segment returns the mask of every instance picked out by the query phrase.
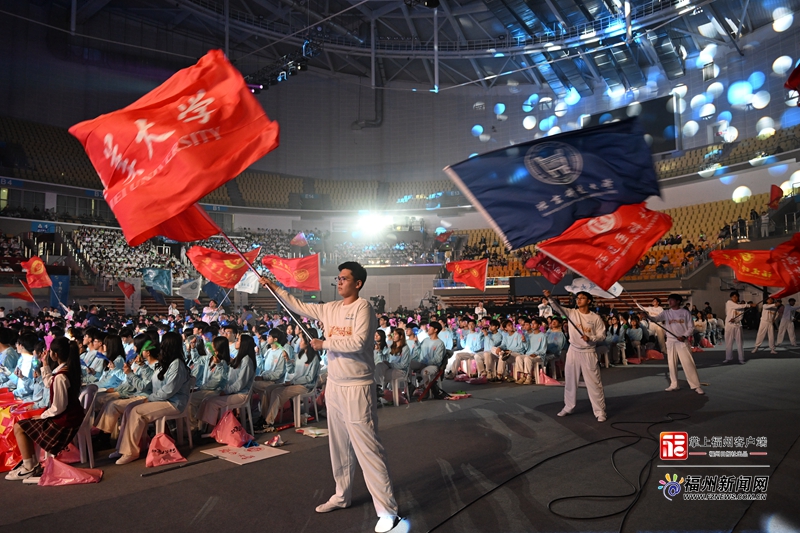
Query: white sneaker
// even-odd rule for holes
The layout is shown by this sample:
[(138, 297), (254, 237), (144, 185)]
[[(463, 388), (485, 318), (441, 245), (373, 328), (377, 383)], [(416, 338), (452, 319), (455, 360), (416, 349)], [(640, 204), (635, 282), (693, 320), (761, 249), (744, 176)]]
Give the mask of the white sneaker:
[(383, 516), (385, 517), (380, 517), (375, 527), (375, 533), (387, 533), (396, 527), (400, 523), (401, 519), (397, 516)]
[(42, 470), (41, 466), (38, 464), (30, 470), (26, 470), (23, 465), (15, 469), (5, 476), (5, 480), (16, 481), (21, 481), (26, 479), (34, 475), (41, 476)]
[(597, 417), (597, 421), (601, 423), (606, 421), (607, 420), (606, 415), (605, 416), (604, 414)]
[(139, 459), (139, 457), (135, 455), (121, 455), (121, 457), (117, 460), (115, 464), (119, 465), (123, 465), (128, 464), (135, 461)]
[(557, 416), (562, 417), (572, 414), (572, 412), (565, 409), (562, 409), (557, 415)]

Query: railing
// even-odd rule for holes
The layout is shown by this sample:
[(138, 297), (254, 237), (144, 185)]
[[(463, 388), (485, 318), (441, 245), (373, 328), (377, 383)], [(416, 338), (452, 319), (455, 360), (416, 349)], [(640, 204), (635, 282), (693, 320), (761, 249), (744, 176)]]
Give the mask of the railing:
[[(472, 288), (463, 283), (455, 281), (451, 279), (434, 279), (434, 288), (450, 289), (461, 288)], [(490, 278), (486, 278), (486, 287), (506, 288), (510, 286), (509, 277), (492, 277)]]

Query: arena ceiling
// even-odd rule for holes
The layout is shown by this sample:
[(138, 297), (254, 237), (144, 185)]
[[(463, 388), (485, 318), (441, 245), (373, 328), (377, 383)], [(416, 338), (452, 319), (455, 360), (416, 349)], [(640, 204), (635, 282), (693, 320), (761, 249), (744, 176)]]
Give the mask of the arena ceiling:
[[(580, 96), (631, 89), (646, 84), (646, 70), (655, 66), (670, 81), (684, 76), (687, 61), (702, 62), (704, 49), (724, 45), (739, 51), (741, 39), (763, 26), (772, 25), (777, 31), (800, 5), (800, 0), (631, 0), (627, 19), (625, 0), (74, 0), (78, 24), (88, 23), (99, 13), (106, 12), (146, 21), (169, 31), (179, 31), (224, 46), (227, 38), (230, 57), (251, 82), (268, 83), (282, 63), (299, 59), (313, 69), (337, 75), (360, 76), (381, 87), (402, 81), (418, 84), (421, 90), (476, 84), (486, 89), (498, 84), (548, 86), (557, 97)], [(312, 57), (302, 58), (303, 43)], [(431, 3), (438, 3), (438, 9), (424, 6)]]

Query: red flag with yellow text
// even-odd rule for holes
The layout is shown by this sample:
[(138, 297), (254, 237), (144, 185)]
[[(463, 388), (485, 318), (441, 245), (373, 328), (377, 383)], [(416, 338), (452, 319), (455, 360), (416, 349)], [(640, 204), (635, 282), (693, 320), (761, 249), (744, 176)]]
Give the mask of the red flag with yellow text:
[(777, 246), (769, 252), (770, 256), (769, 262), (773, 270), (783, 282), (783, 289), (771, 297), (778, 299), (795, 293), (800, 292), (800, 233), (796, 233), (791, 239)]
[(538, 250), (596, 284), (603, 290), (607, 290), (633, 267), (639, 260), (672, 226), (672, 219), (668, 215), (647, 209), (643, 203), (620, 206), (613, 214), (577, 221), (560, 236), (550, 239), (538, 245)]
[(772, 184), (770, 190), (770, 199), (768, 203), (768, 207), (773, 210), (778, 209), (780, 202), (783, 197), (783, 191), (778, 185)]
[(270, 121), (236, 69), (229, 63), (221, 50), (212, 50), (194, 65), (178, 72), (158, 87), (127, 107), (75, 125), (69, 130), (83, 145), (105, 188), (104, 196), (120, 224), (129, 244), (135, 246), (157, 235), (182, 241), (203, 239), (218, 232), (217, 226), (194, 206), (200, 199), (235, 177), (255, 161), (278, 146), (279, 129), (277, 123)]
[(448, 271), (453, 272), (453, 281), (460, 282), (485, 292), (486, 281), (488, 270), (488, 258), (481, 260), (468, 260), (451, 262), (447, 263), (446, 267)]
[(52, 282), (48, 274), (47, 274), (45, 265), (41, 258), (37, 256), (33, 256), (29, 260), (20, 263), (23, 268), (27, 271), (26, 277), (29, 287), (34, 288), (42, 288), (52, 286)]
[(271, 271), (274, 276), (286, 287), (297, 288), (308, 291), (320, 291), (320, 275), (319, 254), (314, 254), (304, 257), (291, 259), (287, 259), (272, 255), (265, 256), (262, 260), (262, 264)]
[(710, 253), (709, 256), (717, 267), (725, 265), (733, 269), (736, 279), (741, 282), (762, 286), (780, 287), (784, 285), (784, 281), (773, 270), (770, 260), (770, 251), (764, 250), (717, 250)]
[[(234, 288), (248, 268), (244, 261), (236, 254), (230, 254), (199, 246), (194, 246), (185, 253), (199, 273), (215, 284), (227, 288)], [(242, 253), (252, 265), (260, 253), (261, 247)]]

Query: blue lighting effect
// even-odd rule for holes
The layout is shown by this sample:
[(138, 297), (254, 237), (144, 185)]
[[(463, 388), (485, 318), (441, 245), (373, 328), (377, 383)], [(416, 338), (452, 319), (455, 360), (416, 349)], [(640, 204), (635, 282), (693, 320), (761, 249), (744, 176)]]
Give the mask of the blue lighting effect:
[(757, 90), (761, 88), (765, 81), (765, 76), (762, 72), (758, 71), (754, 71), (749, 77), (747, 81), (749, 82), (753, 90)]
[(564, 99), (564, 101), (567, 105), (572, 106), (576, 104), (580, 101), (581, 97), (577, 91), (573, 86), (568, 92)]
[(523, 111), (527, 113), (531, 112), (539, 101), (539, 95), (534, 93), (529, 96), (522, 105)]
[(556, 126), (558, 121), (556, 116), (552, 114), (552, 116), (542, 119), (539, 124), (540, 131), (548, 131), (552, 128)]
[(670, 125), (664, 129), (664, 137), (667, 139), (675, 139), (676, 137), (676, 130), (674, 126)]
[(530, 175), (526, 167), (522, 166), (517, 168), (514, 172), (508, 179), (508, 183), (511, 184), (517, 183), (525, 179)]
[(496, 115), (500, 115), (504, 113), (506, 109), (506, 108), (505, 104), (501, 103), (497, 103), (494, 107), (494, 114)]
[(445, 233), (447, 232), (446, 228), (440, 226), (435, 229), (435, 233), (436, 235), (440, 235)]
[(613, 117), (610, 113), (605, 113), (600, 117), (599, 124), (603, 124), (607, 123), (611, 121)]
[(504, 54), (501, 52), (496, 52), (494, 55), (495, 58), (504, 57)]
[(480, 125), (474, 125), (471, 130), (472, 135), (475, 137), (479, 137), (484, 131), (483, 127)]
[(472, 153), (467, 157), (469, 158), (471, 158), (475, 157), (479, 155), (478, 153)]
[(781, 128), (789, 128), (800, 124), (800, 108), (794, 107), (786, 110), (782, 116), (781, 123)]
[(780, 176), (784, 174), (785, 174), (788, 169), (788, 165), (784, 164), (780, 164), (782, 165), (777, 165), (770, 167), (769, 166), (768, 172), (773, 176)]
[(730, 111), (722, 111), (718, 116), (718, 120), (721, 121), (725, 121), (729, 123), (730, 123), (732, 119), (732, 115)]
[(719, 180), (722, 184), (729, 185), (735, 182), (738, 176), (734, 175), (729, 175), (731, 176), (727, 176), (719, 178)]
[(732, 105), (747, 105), (751, 100), (753, 89), (752, 85), (746, 81), (739, 81), (730, 85), (727, 95), (729, 103)]

